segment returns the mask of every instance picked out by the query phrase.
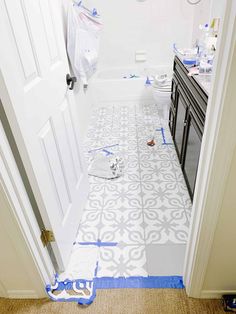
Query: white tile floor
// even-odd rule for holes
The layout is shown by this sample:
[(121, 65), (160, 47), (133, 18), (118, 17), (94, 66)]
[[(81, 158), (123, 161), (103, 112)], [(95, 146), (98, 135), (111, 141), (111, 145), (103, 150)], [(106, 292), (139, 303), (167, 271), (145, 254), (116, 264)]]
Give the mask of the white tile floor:
[[(183, 263), (189, 228), (189, 221), (191, 213), (191, 203), (173, 144), (164, 146), (161, 131), (154, 131), (163, 127), (167, 143), (173, 143), (167, 125), (167, 121), (161, 119), (160, 114), (155, 105), (112, 105), (96, 108), (93, 113), (90, 126), (85, 144), (85, 149), (87, 160), (91, 157), (90, 149), (116, 144), (120, 144), (110, 150), (121, 155), (125, 158), (125, 171), (122, 177), (110, 181), (89, 176), (90, 184), (90, 190), (89, 197), (80, 226), (76, 242), (95, 242), (100, 241), (113, 244), (113, 246), (100, 246), (98, 254), (98, 277), (140, 276), (155, 275), (182, 275)], [(152, 147), (147, 146), (147, 140), (155, 133), (156, 146)], [(74, 250), (81, 246), (76, 243)]]

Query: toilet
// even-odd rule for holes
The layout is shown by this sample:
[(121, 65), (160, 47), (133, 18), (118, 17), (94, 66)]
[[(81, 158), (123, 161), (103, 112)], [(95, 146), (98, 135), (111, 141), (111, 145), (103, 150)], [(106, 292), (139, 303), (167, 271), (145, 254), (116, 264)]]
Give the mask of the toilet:
[(163, 120), (163, 123), (168, 123), (169, 110), (171, 101), (171, 78), (170, 78), (165, 74), (163, 75), (153, 77), (152, 91), (153, 97), (154, 100), (157, 107), (160, 118)]

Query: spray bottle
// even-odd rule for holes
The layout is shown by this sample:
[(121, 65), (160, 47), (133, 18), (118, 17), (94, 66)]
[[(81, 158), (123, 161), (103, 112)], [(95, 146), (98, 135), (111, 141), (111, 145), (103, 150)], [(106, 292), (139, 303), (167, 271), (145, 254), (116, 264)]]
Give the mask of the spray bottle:
[(199, 29), (203, 32), (200, 33), (202, 33), (198, 41), (198, 45), (197, 43), (198, 49), (198, 53), (197, 64), (199, 65), (201, 59), (207, 52), (207, 40), (209, 36), (209, 26), (206, 22), (206, 24), (199, 25)]

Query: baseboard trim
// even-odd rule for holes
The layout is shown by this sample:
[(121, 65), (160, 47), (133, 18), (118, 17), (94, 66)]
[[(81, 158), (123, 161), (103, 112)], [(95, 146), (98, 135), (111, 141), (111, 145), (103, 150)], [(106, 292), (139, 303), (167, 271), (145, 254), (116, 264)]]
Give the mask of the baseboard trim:
[(35, 290), (7, 290), (7, 292), (8, 298), (15, 299), (38, 299), (39, 297)]
[(203, 290), (201, 293), (200, 298), (205, 299), (221, 299), (222, 297), (222, 295), (229, 294), (236, 294), (236, 290)]
[(155, 100), (151, 97), (138, 97), (136, 96), (132, 97), (126, 96), (125, 98), (123, 97), (115, 97), (111, 99), (108, 100), (107, 98), (103, 99), (102, 98), (98, 98), (98, 99), (93, 101), (93, 102), (95, 105), (100, 104), (106, 104), (121, 103), (131, 103), (129, 102), (136, 103), (151, 103), (149, 104), (155, 103)]

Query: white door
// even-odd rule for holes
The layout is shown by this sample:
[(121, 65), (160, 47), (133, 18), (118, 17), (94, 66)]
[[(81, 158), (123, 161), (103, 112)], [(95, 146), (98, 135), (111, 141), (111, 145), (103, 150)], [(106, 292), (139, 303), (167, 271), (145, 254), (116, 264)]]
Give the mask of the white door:
[(76, 107), (72, 90), (67, 90), (66, 75), (69, 71), (62, 26), (62, 13), (57, 0), (0, 0), (0, 95), (30, 182), (37, 203), (46, 228), (53, 230), (56, 241), (53, 245), (53, 250), (61, 271), (65, 269), (76, 234), (88, 191), (88, 182), (79, 139)]

